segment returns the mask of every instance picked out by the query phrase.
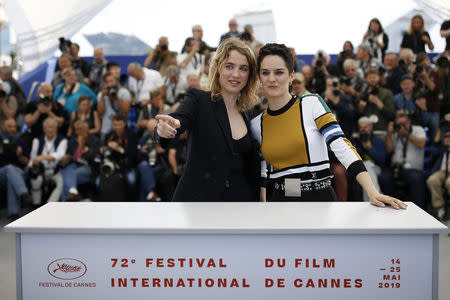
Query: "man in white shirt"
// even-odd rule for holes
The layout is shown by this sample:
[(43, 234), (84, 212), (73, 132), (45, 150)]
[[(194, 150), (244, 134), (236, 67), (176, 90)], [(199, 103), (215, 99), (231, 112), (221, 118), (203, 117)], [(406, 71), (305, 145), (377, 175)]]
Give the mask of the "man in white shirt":
[(30, 171), (33, 204), (37, 206), (41, 204), (42, 199), (42, 186), (44, 181), (53, 180), (56, 184), (47, 202), (54, 202), (60, 200), (63, 184), (62, 176), (58, 170), (58, 164), (62, 157), (66, 154), (67, 146), (67, 139), (57, 133), (58, 125), (56, 119), (49, 117), (44, 121), (43, 126), (44, 135), (33, 139), (29, 165)]
[(392, 153), (392, 167), (394, 175), (394, 179), (400, 178), (406, 182), (408, 186), (410, 200), (420, 207), (424, 208), (425, 193), (423, 172), (424, 158), (424, 150), (426, 143), (426, 131), (420, 126), (412, 125), (409, 114), (405, 111), (398, 110), (394, 125), (391, 121), (388, 126), (385, 142), (386, 149), (388, 153)]
[(139, 103), (142, 107), (150, 103), (150, 95), (151, 91), (159, 89), (163, 93), (163, 87), (164, 83), (162, 77), (158, 71), (152, 70), (146, 68), (142, 68), (140, 64), (136, 62), (128, 64), (129, 84), (129, 90), (131, 91), (133, 103)]
[(177, 62), (180, 69), (180, 78), (185, 81), (187, 74), (193, 71), (197, 71), (202, 72), (205, 62), (205, 56), (200, 53), (200, 42), (192, 38), (187, 38), (184, 45), (183, 50), (181, 54), (177, 56)]

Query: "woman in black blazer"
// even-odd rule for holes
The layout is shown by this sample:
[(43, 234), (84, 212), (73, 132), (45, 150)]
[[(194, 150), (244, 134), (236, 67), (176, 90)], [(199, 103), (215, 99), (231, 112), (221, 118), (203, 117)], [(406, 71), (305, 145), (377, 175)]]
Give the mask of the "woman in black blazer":
[(228, 39), (219, 46), (210, 66), (210, 91), (206, 92), (196, 89), (189, 89), (181, 104), (175, 112), (169, 115), (157, 115), (159, 122), (155, 130), (155, 137), (163, 148), (167, 146), (171, 138), (187, 130), (188, 136), (188, 156), (185, 168), (174, 195), (173, 201), (259, 201), (259, 179), (260, 161), (258, 157), (256, 145), (250, 133), (249, 121), (244, 112), (252, 108), (257, 100), (256, 92), (257, 84), (256, 59), (251, 49), (244, 43), (236, 39)]

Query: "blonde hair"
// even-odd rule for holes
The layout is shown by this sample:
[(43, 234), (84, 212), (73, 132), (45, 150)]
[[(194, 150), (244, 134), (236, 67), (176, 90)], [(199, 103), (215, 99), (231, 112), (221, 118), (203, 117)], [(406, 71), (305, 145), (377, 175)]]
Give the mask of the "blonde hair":
[(71, 66), (69, 67), (68, 67), (63, 70), (62, 70), (61, 74), (63, 78), (67, 76), (71, 71), (75, 71), (75, 69)]
[(425, 31), (424, 28), (424, 21), (423, 17), (419, 14), (413, 16), (410, 21), (409, 29), (408, 30), (408, 34), (410, 34), (410, 35), (414, 33), (413, 22), (416, 19), (420, 19), (422, 23), (422, 24), (421, 28), (419, 32), (422, 33)]
[(258, 85), (258, 81), (256, 59), (254, 53), (248, 45), (236, 38), (229, 38), (219, 45), (213, 58), (210, 64), (209, 79), (209, 85), (208, 89), (211, 93), (212, 101), (216, 101), (221, 98), (221, 88), (219, 79), (220, 75), (220, 71), (223, 65), (229, 57), (232, 50), (235, 50), (246, 57), (249, 67), (249, 75), (247, 83), (241, 92), (237, 102), (238, 109), (242, 112), (249, 110), (257, 103), (258, 99), (257, 95)]

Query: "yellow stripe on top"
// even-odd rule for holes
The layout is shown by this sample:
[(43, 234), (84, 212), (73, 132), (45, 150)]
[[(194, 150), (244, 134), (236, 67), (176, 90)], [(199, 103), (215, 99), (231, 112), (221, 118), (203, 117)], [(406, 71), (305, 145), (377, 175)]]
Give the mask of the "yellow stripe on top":
[(343, 138), (343, 139), (347, 145), (348, 145), (358, 158), (360, 161), (361, 159), (361, 158), (356, 149), (353, 145), (347, 138)]
[(333, 114), (331, 113), (326, 113), (315, 120), (315, 122), (317, 126), (318, 129), (321, 130), (323, 126), (324, 126), (332, 122), (336, 122), (336, 120)]
[(278, 170), (298, 165), (310, 163), (308, 159), (307, 150), (303, 128), (301, 121), (302, 117), (300, 113), (300, 101), (298, 98), (293, 105), (286, 111), (279, 115), (271, 115), (266, 111), (262, 117), (262, 126), (263, 136), (261, 148), (263, 156), (268, 163), (273, 166), (274, 170)]

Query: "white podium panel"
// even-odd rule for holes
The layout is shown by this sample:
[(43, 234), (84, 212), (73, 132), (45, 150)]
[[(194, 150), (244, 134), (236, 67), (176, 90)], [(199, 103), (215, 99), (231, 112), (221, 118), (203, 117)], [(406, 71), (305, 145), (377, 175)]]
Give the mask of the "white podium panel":
[(429, 299), (432, 292), (432, 237), (418, 235), (397, 237), (375, 236), (342, 236), (324, 235), (320, 236), (258, 235), (249, 236), (175, 235), (170, 236), (120, 235), (116, 236), (23, 234), (22, 239), (22, 261), (23, 299), (237, 299), (274, 299), (280, 297), (287, 300), (300, 299), (374, 299), (420, 300)]
[[(438, 263), (438, 233), (447, 233), (447, 228), (410, 203), (407, 211), (395, 211), (390, 208), (380, 209), (364, 203), (270, 203), (220, 204), (180, 203), (153, 204), (145, 203), (123, 204), (58, 203), (50, 204), (7, 226), (6, 231), (18, 232), (18, 299), (228, 299), (377, 299), (414, 300), (437, 299)], [(336, 212), (333, 216), (321, 217), (324, 212)]]

